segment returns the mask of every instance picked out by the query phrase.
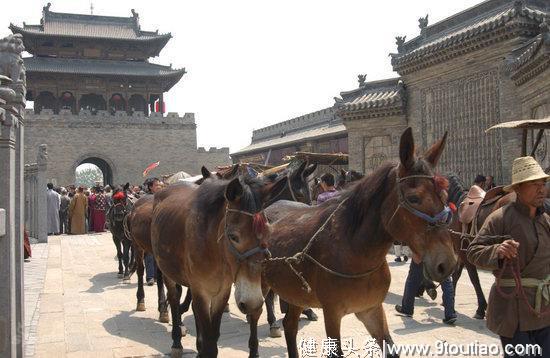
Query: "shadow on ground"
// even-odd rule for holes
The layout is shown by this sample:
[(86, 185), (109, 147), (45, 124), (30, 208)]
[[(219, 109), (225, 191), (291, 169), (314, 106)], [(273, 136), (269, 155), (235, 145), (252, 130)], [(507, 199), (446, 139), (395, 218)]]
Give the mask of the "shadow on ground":
[(116, 289), (132, 289), (137, 290), (137, 283), (123, 284), (121, 279), (117, 278), (117, 273), (113, 271), (114, 272), (106, 272), (97, 274), (90, 278), (89, 280), (93, 285), (84, 292), (89, 293), (103, 293), (104, 291)]

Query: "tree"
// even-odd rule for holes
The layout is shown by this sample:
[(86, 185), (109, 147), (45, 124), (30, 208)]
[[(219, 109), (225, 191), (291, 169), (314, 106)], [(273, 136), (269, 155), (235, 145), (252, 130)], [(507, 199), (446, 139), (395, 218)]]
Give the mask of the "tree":
[(75, 186), (82, 186), (91, 187), (95, 186), (98, 181), (103, 185), (103, 175), (101, 171), (98, 167), (94, 166), (93, 167), (89, 166), (91, 167), (86, 167), (81, 169), (77, 168), (76, 173), (76, 181)]

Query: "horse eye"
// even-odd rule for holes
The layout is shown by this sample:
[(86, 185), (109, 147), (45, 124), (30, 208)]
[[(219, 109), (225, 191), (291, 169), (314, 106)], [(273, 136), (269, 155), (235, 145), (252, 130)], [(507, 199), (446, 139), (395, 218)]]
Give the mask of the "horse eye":
[(412, 195), (407, 197), (407, 201), (413, 204), (420, 204), (421, 200), (419, 199), (421, 198), (415, 195)]
[(229, 235), (228, 233), (228, 237), (230, 240), (235, 242), (238, 243), (239, 241), (238, 237), (234, 234), (230, 233)]

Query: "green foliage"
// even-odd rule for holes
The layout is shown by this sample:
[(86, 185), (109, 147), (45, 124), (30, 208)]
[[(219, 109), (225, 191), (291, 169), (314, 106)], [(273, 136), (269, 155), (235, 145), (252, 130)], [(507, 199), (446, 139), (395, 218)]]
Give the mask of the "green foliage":
[(80, 170), (77, 167), (76, 174), (76, 179), (75, 186), (84, 186), (91, 187), (95, 186), (98, 181), (103, 185), (103, 175), (100, 169), (94, 166), (95, 167), (90, 167), (84, 168)]

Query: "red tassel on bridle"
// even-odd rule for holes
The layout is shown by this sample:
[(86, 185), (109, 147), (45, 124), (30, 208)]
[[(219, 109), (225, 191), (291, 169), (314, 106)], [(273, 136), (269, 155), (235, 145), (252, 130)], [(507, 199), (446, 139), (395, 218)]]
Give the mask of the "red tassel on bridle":
[(263, 235), (267, 230), (267, 220), (263, 212), (264, 211), (254, 214), (253, 219), (253, 229), (256, 235)]
[(118, 192), (117, 193), (113, 195), (113, 199), (116, 200), (124, 200), (125, 198), (125, 196), (124, 192), (120, 191)]

